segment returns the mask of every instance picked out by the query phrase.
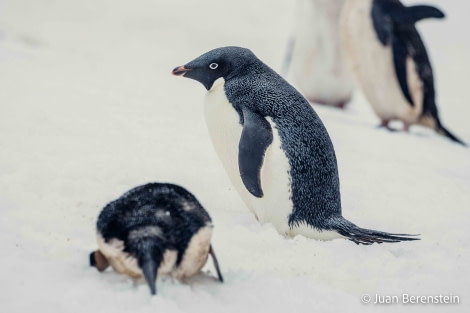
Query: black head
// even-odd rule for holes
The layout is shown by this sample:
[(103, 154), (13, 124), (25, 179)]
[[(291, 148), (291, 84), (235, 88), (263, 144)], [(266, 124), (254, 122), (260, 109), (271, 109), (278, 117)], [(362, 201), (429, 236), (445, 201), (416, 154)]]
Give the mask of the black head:
[(244, 68), (257, 60), (256, 56), (248, 49), (239, 47), (222, 47), (209, 51), (183, 66), (179, 66), (172, 71), (172, 75), (182, 76), (196, 80), (203, 84), (206, 89), (209, 90), (215, 81), (221, 77), (226, 80), (240, 72)]

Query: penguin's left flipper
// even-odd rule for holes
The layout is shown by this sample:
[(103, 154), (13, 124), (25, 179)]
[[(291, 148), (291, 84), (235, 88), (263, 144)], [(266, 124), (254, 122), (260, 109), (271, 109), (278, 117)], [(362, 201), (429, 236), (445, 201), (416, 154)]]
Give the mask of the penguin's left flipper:
[(222, 282), (224, 281), (223, 278), (219, 265), (218, 261), (213, 248), (211, 244), (210, 246), (209, 253), (211, 255), (214, 265), (214, 266), (216, 270), (219, 281)]
[(260, 198), (263, 197), (263, 192), (261, 186), (260, 172), (264, 161), (265, 152), (273, 140), (273, 136), (271, 126), (267, 120), (262, 116), (260, 114), (247, 109), (243, 109), (243, 129), (239, 144), (239, 153), (238, 157), (239, 169), (242, 181), (249, 192), (256, 197)]
[(415, 23), (423, 19), (430, 18), (444, 18), (445, 14), (440, 10), (432, 6), (424, 5), (414, 5), (416, 6), (411, 6), (407, 7), (407, 10), (413, 21)]
[(102, 254), (100, 250), (96, 250), (96, 251), (91, 252), (89, 256), (89, 260), (90, 266), (96, 267), (100, 272), (105, 270), (105, 269), (109, 267), (109, 263), (106, 257)]
[(413, 100), (412, 100), (408, 86), (407, 77), (407, 72), (406, 63), (408, 55), (407, 50), (406, 43), (403, 42), (396, 34), (392, 34), (392, 38), (391, 42), (392, 46), (393, 56), (394, 65), (397, 78), (403, 94), (404, 96), (411, 106), (414, 106)]

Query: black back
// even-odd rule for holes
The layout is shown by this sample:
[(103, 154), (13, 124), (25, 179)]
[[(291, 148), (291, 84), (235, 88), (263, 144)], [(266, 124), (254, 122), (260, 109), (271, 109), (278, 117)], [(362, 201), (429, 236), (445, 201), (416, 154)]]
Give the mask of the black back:
[(176, 249), (178, 253), (177, 264), (181, 261), (188, 244), (193, 235), (202, 227), (211, 221), (210, 217), (194, 196), (183, 188), (173, 184), (150, 183), (135, 188), (126, 193), (118, 199), (105, 206), (98, 217), (97, 230), (106, 241), (115, 238), (124, 241), (124, 251), (134, 256), (139, 260), (146, 255), (160, 256), (168, 249)]

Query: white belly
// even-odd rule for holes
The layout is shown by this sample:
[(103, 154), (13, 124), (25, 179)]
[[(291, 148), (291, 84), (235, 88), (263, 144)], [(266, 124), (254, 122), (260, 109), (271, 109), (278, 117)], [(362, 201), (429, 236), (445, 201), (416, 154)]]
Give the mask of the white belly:
[(345, 63), (343, 52), (340, 46), (339, 25), (340, 12), (346, 0), (297, 0), (297, 7), (294, 33), (295, 43), (292, 56), (292, 69), (295, 82), (304, 95), (311, 101), (329, 104), (338, 104), (348, 102), (351, 97), (353, 87), (352, 78)]
[(383, 46), (378, 39), (374, 29), (371, 14), (372, 0), (348, 0), (343, 10), (341, 18), (342, 43), (357, 81), (376, 114), (383, 120), (399, 119), (410, 124), (416, 122), (422, 110), (423, 93), (421, 81), (415, 70), (415, 65), (411, 59), (407, 59), (408, 86), (415, 106), (411, 107), (403, 95), (396, 76), (393, 60), (391, 45)]
[(242, 131), (242, 126), (239, 122), (239, 116), (225, 96), (223, 78), (219, 78), (208, 92), (205, 99), (205, 117), (211, 139), (215, 149), (232, 183), (245, 203), (261, 223), (272, 223), (281, 234), (289, 234), (288, 218), (292, 210), (291, 192), (289, 171), (290, 167), (284, 152), (280, 147), (280, 139), (274, 123), (268, 118), (273, 130), (273, 141), (266, 152), (261, 174), (261, 186), (265, 196), (261, 198), (254, 197), (245, 187), (240, 176), (238, 161), (238, 147)]

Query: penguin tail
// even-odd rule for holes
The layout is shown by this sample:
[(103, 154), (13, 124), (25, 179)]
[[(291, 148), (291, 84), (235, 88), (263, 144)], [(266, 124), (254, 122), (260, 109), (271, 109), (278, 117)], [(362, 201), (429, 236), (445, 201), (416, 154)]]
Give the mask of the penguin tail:
[(420, 240), (420, 238), (417, 238), (418, 235), (403, 234), (396, 234), (361, 228), (343, 218), (340, 219), (342, 220), (336, 221), (334, 228), (339, 234), (356, 243), (357, 244), (370, 245), (374, 243), (392, 243), (404, 241), (411, 241)]
[(448, 138), (453, 141), (462, 145), (466, 147), (467, 145), (467, 144), (457, 137), (442, 125), (439, 122), (436, 128), (437, 133), (438, 133)]

